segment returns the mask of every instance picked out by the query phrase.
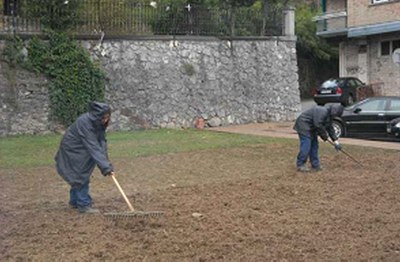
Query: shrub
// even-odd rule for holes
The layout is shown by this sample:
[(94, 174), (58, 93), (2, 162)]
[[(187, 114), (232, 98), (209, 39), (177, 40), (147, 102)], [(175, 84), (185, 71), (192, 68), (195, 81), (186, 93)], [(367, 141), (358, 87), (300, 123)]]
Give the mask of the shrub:
[(49, 90), (52, 116), (63, 124), (68, 125), (72, 123), (80, 114), (87, 111), (87, 106), (90, 101), (104, 101), (105, 87), (105, 75), (97, 64), (92, 61), (87, 51), (75, 41), (71, 40), (65, 33), (49, 32), (49, 41), (44, 41), (34, 37), (29, 43), (28, 50), (28, 60), (29, 66), (36, 71), (44, 74), (49, 77), (50, 81)]

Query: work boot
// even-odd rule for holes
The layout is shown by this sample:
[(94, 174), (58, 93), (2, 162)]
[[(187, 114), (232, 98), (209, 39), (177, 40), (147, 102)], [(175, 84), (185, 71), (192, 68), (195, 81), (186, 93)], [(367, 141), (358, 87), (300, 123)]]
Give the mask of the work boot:
[(310, 169), (308, 167), (304, 166), (299, 166), (297, 169), (297, 171), (301, 172), (306, 173), (310, 172)]
[(79, 208), (79, 212), (83, 214), (97, 214), (101, 212), (98, 209), (90, 207), (91, 206), (86, 206), (88, 207)]
[(75, 206), (77, 205), (69, 204), (69, 208), (73, 209), (77, 209), (79, 207)]
[(312, 171), (317, 172), (319, 172), (323, 170), (324, 169), (320, 166), (316, 167), (312, 167)]

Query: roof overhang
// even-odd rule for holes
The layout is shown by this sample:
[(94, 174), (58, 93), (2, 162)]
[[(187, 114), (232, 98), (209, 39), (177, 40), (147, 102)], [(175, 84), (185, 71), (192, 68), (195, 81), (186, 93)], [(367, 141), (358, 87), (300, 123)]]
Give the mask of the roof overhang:
[(400, 31), (400, 21), (394, 21), (396, 22), (392, 22), (379, 24), (365, 26), (348, 28), (347, 36), (350, 38), (355, 37), (359, 37), (378, 34), (388, 33), (398, 31)]
[(348, 35), (348, 31), (345, 27), (344, 29), (336, 30), (324, 31), (315, 33), (318, 35), (316, 36), (318, 36), (327, 38), (341, 36), (346, 36)]

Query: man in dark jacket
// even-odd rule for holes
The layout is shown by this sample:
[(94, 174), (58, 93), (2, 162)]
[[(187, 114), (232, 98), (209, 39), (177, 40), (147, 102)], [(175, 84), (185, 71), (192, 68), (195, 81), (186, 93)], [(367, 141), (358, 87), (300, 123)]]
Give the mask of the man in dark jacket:
[(329, 136), (335, 144), (336, 150), (341, 150), (342, 147), (336, 136), (332, 124), (333, 117), (339, 117), (342, 115), (344, 107), (340, 104), (333, 104), (325, 107), (321, 106), (316, 106), (305, 111), (297, 118), (294, 127), (299, 136), (300, 144), (300, 148), (296, 162), (298, 171), (303, 172), (308, 172), (311, 170), (305, 165), (308, 158), (310, 158), (311, 166), (314, 171), (320, 171), (321, 169), (318, 151), (319, 147), (318, 140), (318, 136), (322, 138), (322, 140), (327, 141)]
[(110, 120), (111, 114), (111, 109), (107, 104), (98, 102), (91, 102), (89, 108), (89, 112), (82, 114), (68, 129), (64, 135), (55, 158), (57, 170), (60, 176), (71, 186), (69, 203), (71, 207), (76, 208), (82, 213), (99, 213), (98, 209), (92, 208), (92, 201), (89, 190), (90, 177), (96, 165), (97, 165), (103, 175), (108, 175), (113, 174), (113, 165), (108, 161), (107, 144), (105, 136), (105, 132)]

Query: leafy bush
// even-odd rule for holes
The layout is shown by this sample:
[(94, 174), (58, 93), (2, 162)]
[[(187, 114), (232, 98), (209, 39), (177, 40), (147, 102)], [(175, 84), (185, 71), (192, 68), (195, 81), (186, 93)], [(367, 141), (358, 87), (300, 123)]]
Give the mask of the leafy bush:
[(5, 44), (2, 55), (2, 59), (6, 62), (11, 66), (14, 67), (18, 64), (22, 63), (24, 59), (24, 56), (22, 52), (23, 47), (23, 43), (22, 39), (17, 36), (15, 37), (7, 38)]
[(99, 66), (92, 61), (87, 51), (75, 41), (71, 40), (65, 33), (49, 32), (49, 41), (44, 41), (34, 37), (29, 43), (28, 50), (28, 60), (29, 66), (35, 70), (48, 76), (50, 80), (49, 89), (52, 115), (64, 125), (69, 125), (81, 114), (87, 111), (87, 106), (90, 101), (103, 101), (105, 90), (105, 77)]
[(87, 111), (87, 106), (89, 102), (95, 100), (100, 101), (104, 100), (105, 87), (104, 74), (96, 64), (91, 59), (88, 52), (81, 46), (67, 36), (66, 32), (75, 25), (77, 20), (81, 1), (77, 0), (37, 0), (33, 1), (29, 0), (21, 0), (21, 5), (28, 7), (26, 9), (21, 8), (21, 16), (27, 15), (41, 18), (41, 22), (47, 30), (48, 42), (35, 37), (30, 40), (28, 46), (28, 52), (23, 52), (24, 42), (17, 36), (8, 39), (2, 53), (2, 58), (12, 66), (20, 65), (39, 73), (45, 74), (50, 80), (49, 88), (50, 102), (52, 117), (65, 125), (69, 125), (82, 113)]

